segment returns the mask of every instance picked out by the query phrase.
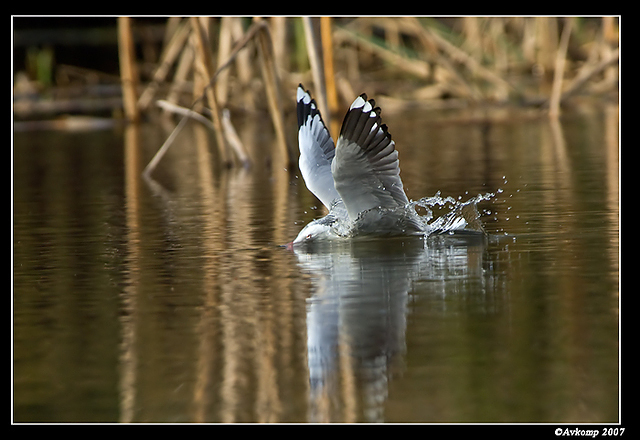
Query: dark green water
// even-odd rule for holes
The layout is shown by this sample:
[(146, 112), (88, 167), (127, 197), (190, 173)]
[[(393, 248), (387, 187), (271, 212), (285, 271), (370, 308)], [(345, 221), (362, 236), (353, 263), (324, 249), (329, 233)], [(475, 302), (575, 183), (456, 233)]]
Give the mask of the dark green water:
[(404, 184), (410, 199), (440, 194), (462, 200), (492, 191), (496, 197), (479, 205), (488, 240), (442, 237), (421, 241), (373, 240), (296, 253), (281, 248), (310, 220), (323, 214), (301, 180), (265, 158), (274, 149), (270, 125), (240, 126), (240, 135), (255, 162), (251, 170), (218, 170), (207, 146), (213, 138), (197, 126), (188, 126), (155, 173), (156, 185), (144, 182), (139, 173), (169, 133), (158, 125), (90, 132), (14, 132), (13, 155), (13, 421), (18, 422), (548, 422), (617, 422), (619, 418), (619, 183), (618, 106), (597, 105), (565, 112), (560, 126), (510, 110), (490, 117), (458, 118), (451, 115), (383, 115), (398, 146)]

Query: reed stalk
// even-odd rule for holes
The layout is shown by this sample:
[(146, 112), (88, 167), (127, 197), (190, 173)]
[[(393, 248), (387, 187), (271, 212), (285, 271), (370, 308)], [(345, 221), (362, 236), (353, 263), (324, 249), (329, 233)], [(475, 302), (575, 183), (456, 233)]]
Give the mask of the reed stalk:
[(549, 116), (553, 118), (558, 118), (560, 111), (560, 101), (566, 61), (566, 57), (569, 40), (573, 24), (573, 19), (570, 17), (565, 20), (565, 25), (562, 32), (561, 37), (556, 56), (552, 89), (549, 107)]
[(229, 109), (224, 108), (222, 114), (222, 123), (226, 139), (238, 158), (244, 168), (249, 168), (251, 164), (251, 161), (245, 152), (246, 150), (231, 120)]
[(330, 125), (330, 114), (327, 102), (327, 97), (325, 84), (324, 71), (322, 66), (321, 43), (317, 35), (313, 19), (310, 17), (303, 17), (302, 19), (304, 26), (306, 47), (315, 88), (314, 98), (324, 119), (326, 124)]
[[(231, 31), (232, 21), (237, 19), (234, 17), (222, 17), (220, 23), (219, 41), (217, 59), (217, 64), (220, 65), (228, 58), (232, 48), (232, 33)], [(229, 71), (225, 70), (219, 76), (216, 83), (216, 93), (220, 106), (224, 108), (226, 106), (228, 98), (228, 93)]]
[[(198, 17), (191, 17), (192, 30), (195, 35), (197, 66), (206, 83), (210, 83), (210, 79), (214, 77), (213, 63), (211, 56), (212, 54), (206, 32), (202, 22)], [(212, 111), (212, 120), (215, 130), (215, 135), (221, 162), (226, 166), (230, 165), (228, 151), (222, 128), (220, 108), (219, 108), (215, 92), (215, 88), (210, 85), (205, 87), (206, 98)]]
[(327, 98), (328, 114), (330, 118), (328, 122), (331, 132), (336, 136), (339, 129), (339, 123), (335, 116), (337, 114), (339, 106), (335, 79), (332, 28), (331, 17), (320, 17), (321, 38), (324, 67), (324, 74)]
[[(245, 91), (245, 97), (250, 103), (251, 99), (248, 94), (253, 73), (253, 70), (251, 64), (251, 55), (249, 51), (246, 50), (237, 52), (235, 59), (236, 71), (240, 84)], [(245, 35), (241, 19), (236, 17), (232, 22), (231, 31), (236, 42), (242, 41)], [(231, 49), (235, 49), (235, 45), (234, 47)]]
[[(293, 155), (288, 146), (284, 129), (284, 119), (283, 112), (279, 103), (279, 94), (278, 81), (272, 59), (272, 50), (270, 37), (268, 31), (268, 25), (263, 20), (255, 20), (242, 39), (235, 45), (226, 61), (212, 74), (206, 77), (205, 83), (195, 91), (196, 98), (190, 109), (185, 109), (188, 113), (181, 111), (183, 117), (145, 169), (143, 173), (147, 178), (157, 165), (186, 123), (189, 117), (196, 117), (190, 112), (196, 113), (193, 108), (199, 104), (206, 95), (210, 100), (213, 87), (222, 72), (231, 65), (243, 48), (255, 38), (265, 38), (259, 42), (260, 58), (264, 64), (262, 71), (265, 75), (265, 79), (268, 100), (279, 144), (287, 164), (291, 164)], [(202, 72), (211, 70), (206, 68), (207, 63), (211, 66), (210, 56), (207, 60), (206, 39), (199, 18), (192, 18), (191, 22), (193, 29), (192, 36), (193, 44), (196, 48), (196, 58), (194, 62)], [(217, 139), (225, 139), (220, 116), (216, 117), (216, 109), (211, 109), (211, 115), (214, 129)], [(166, 109), (171, 109), (175, 110), (176, 106), (162, 105)], [(214, 94), (212, 102), (216, 103)], [(239, 159), (244, 162), (243, 158), (242, 154)], [(231, 162), (223, 162), (229, 166)], [(218, 145), (222, 145), (219, 140)]]
[(188, 39), (190, 29), (188, 21), (182, 21), (178, 26), (165, 48), (161, 57), (159, 65), (154, 72), (152, 80), (143, 91), (137, 103), (138, 109), (143, 112), (148, 106), (155, 95), (160, 83), (164, 81), (171, 67), (180, 53)]
[(283, 73), (289, 72), (289, 65), (287, 55), (288, 55), (286, 26), (287, 26), (287, 17), (272, 17), (270, 20), (270, 24), (274, 53), (274, 60), (278, 73), (284, 72)]
[(450, 60), (463, 64), (472, 74), (485, 80), (497, 87), (502, 87), (511, 90), (516, 90), (515, 86), (491, 70), (483, 66), (480, 62), (470, 55), (433, 31), (420, 26), (420, 28), (417, 27), (418, 24), (415, 18), (406, 20), (409, 23), (413, 22), (413, 29), (417, 31), (421, 28), (426, 38), (440, 50), (447, 55)]
[(560, 98), (561, 102), (573, 94), (586, 85), (588, 81), (597, 75), (607, 70), (611, 66), (615, 64), (619, 61), (619, 48), (617, 48), (605, 58), (594, 65), (587, 65), (583, 66), (574, 79), (567, 85)]
[(342, 41), (348, 41), (355, 44), (369, 52), (373, 53), (389, 63), (398, 69), (422, 79), (428, 78), (430, 73), (430, 68), (429, 63), (418, 59), (410, 59), (400, 54), (373, 42), (363, 34), (344, 28), (336, 29), (335, 36)]
[(167, 98), (168, 102), (177, 103), (179, 94), (184, 90), (184, 86), (187, 85), (187, 78), (192, 69), (194, 61), (195, 51), (193, 46), (188, 39), (177, 63), (177, 67), (174, 76)]
[[(292, 167), (294, 164), (293, 155), (286, 139), (286, 134), (284, 124), (284, 113), (281, 105), (279, 79), (274, 60), (273, 44), (268, 24), (260, 27), (261, 32), (258, 35), (258, 49), (260, 56), (261, 72), (263, 76), (269, 109), (276, 134), (276, 140), (281, 155), (287, 167)], [(261, 20), (256, 21), (263, 22)]]
[(536, 63), (542, 70), (542, 72), (550, 72), (554, 65), (555, 56), (557, 52), (558, 37), (557, 28), (557, 17), (535, 17)]
[(123, 105), (126, 118), (132, 122), (139, 122), (139, 113), (137, 107), (137, 87), (139, 81), (135, 58), (134, 42), (132, 32), (131, 17), (118, 17), (118, 42), (119, 52), (120, 70), (123, 98)]
[[(613, 17), (603, 17), (602, 22), (602, 28), (603, 44), (601, 45), (602, 57), (606, 59), (611, 57), (612, 53), (615, 49), (615, 46), (617, 42), (617, 29)], [(613, 82), (617, 79), (618, 73), (618, 69), (612, 67), (608, 67), (605, 72), (605, 77), (609, 82)]]
[(177, 105), (169, 101), (165, 100), (157, 100), (156, 103), (157, 106), (166, 111), (193, 119), (201, 123), (206, 126), (212, 130), (216, 130), (214, 126), (210, 119), (204, 116), (199, 112)]

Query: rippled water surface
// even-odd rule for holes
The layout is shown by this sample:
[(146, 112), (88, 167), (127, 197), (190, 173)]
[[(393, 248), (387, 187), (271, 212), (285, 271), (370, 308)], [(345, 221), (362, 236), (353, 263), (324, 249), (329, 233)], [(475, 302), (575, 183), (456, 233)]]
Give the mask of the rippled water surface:
[[(15, 132), (13, 155), (13, 418), (17, 422), (615, 422), (619, 420), (619, 184), (618, 107), (604, 104), (568, 110), (558, 124), (511, 109), (489, 114), (383, 114), (398, 147), (404, 185), (410, 199), (435, 196), (463, 201), (480, 194), (496, 194), (478, 204), (487, 236), (443, 235), (422, 239), (364, 239), (291, 251), (279, 246), (292, 240), (306, 223), (323, 215), (321, 205), (309, 194), (299, 176), (283, 170), (266, 116), (249, 114), (236, 127), (253, 160), (252, 168), (224, 170), (217, 166), (212, 136), (195, 123), (186, 127), (149, 182), (140, 173), (171, 130), (157, 123), (95, 132)], [(436, 216), (448, 213), (451, 203), (434, 212)], [(295, 120), (290, 120), (291, 141), (295, 140)]]

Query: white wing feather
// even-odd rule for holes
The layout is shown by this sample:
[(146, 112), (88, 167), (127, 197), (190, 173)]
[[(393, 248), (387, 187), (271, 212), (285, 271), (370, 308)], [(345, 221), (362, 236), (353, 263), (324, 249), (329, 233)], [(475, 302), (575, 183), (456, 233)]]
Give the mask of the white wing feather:
[(408, 202), (399, 173), (400, 171), (397, 151), (386, 126), (381, 124), (380, 111), (373, 99), (367, 101), (367, 96), (363, 93), (353, 103), (344, 119), (331, 168), (335, 187), (342, 199), (352, 222), (363, 211), (378, 207), (390, 209), (405, 206)]
[(297, 91), (297, 107), (299, 148), (300, 152), (299, 167), (307, 188), (329, 209), (333, 202), (340, 197), (335, 188), (331, 169), (331, 165), (335, 152), (334, 143), (322, 119), (316, 104), (308, 92), (303, 89), (302, 85), (299, 85)]

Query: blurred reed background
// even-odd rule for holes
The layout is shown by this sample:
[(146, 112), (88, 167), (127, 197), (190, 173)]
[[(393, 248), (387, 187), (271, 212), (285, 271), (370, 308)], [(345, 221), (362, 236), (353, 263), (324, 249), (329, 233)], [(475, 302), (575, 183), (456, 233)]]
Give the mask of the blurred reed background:
[[(73, 23), (91, 23), (91, 18), (75, 18), (60, 28), (47, 27), (47, 19), (14, 18), (14, 128), (50, 128), (71, 129), (100, 126), (124, 119), (135, 122), (149, 119), (160, 113), (196, 118), (214, 131), (218, 160), (226, 166), (249, 165), (250, 159), (234, 129), (234, 118), (246, 113), (267, 112), (276, 138), (277, 155), (293, 166), (297, 156), (294, 140), (285, 126), (286, 115), (293, 112), (295, 87), (301, 82), (311, 90), (335, 138), (345, 109), (354, 97), (366, 90), (387, 111), (444, 109), (507, 105), (534, 107), (557, 118), (561, 107), (577, 96), (606, 96), (617, 100), (619, 72), (619, 17), (611, 17), (241, 17), (163, 17), (124, 17), (108, 19), (98, 25), (74, 29)], [(57, 56), (67, 47), (85, 44), (94, 49), (78, 63), (89, 67), (64, 63)], [(149, 173), (163, 154), (158, 154), (146, 169)], [(91, 68), (88, 62), (91, 56), (101, 61)]]

